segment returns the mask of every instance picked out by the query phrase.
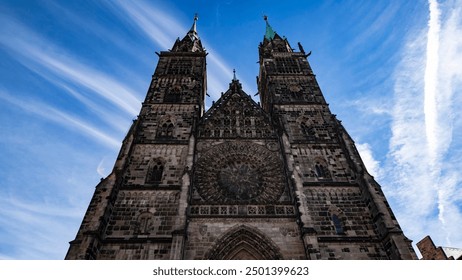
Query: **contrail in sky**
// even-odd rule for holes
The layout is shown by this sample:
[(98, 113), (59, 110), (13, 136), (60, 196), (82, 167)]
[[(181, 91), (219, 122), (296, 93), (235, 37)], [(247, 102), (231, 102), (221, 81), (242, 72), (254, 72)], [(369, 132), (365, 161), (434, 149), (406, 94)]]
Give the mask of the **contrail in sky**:
[[(425, 81), (424, 88), (424, 102), (425, 124), (429, 155), (432, 162), (437, 163), (438, 159), (438, 134), (437, 132), (438, 128), (437, 124), (438, 120), (437, 101), (438, 75), (438, 69), (439, 57), (438, 53), (439, 49), (440, 19), (440, 11), (436, 0), (429, 0), (429, 5), (430, 17), (428, 23), (428, 25), (426, 59), (426, 64), (424, 80)], [(431, 170), (434, 172), (437, 170)]]

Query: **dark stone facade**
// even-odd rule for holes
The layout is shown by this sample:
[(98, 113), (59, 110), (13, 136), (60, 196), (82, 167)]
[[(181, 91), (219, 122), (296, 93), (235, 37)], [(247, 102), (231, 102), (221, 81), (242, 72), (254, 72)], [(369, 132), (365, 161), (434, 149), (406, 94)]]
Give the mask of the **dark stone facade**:
[(112, 173), (98, 185), (75, 240), (71, 243), (66, 259), (416, 259), (411, 243), (404, 235), (379, 186), (367, 172), (352, 139), (328, 108), (301, 44), (298, 53), (267, 24), (266, 34), (259, 47), (260, 65), (258, 84), (261, 106), (244, 92), (238, 80), (234, 78), (229, 85), (229, 89), (204, 113), (204, 105), (206, 92), (206, 53), (197, 34), (195, 21), (193, 27), (182, 40), (177, 40), (171, 51), (159, 53), (159, 60), (139, 116), (134, 122), (124, 141)]

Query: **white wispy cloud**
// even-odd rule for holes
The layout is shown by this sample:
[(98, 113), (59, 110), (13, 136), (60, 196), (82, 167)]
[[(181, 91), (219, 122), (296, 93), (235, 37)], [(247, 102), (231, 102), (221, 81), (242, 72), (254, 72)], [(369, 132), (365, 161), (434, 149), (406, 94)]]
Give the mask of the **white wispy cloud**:
[[(70, 86), (55, 80), (52, 83), (62, 88), (72, 96), (92, 111), (94, 115), (103, 120), (105, 123), (114, 128), (119, 132), (123, 133), (127, 131), (127, 124), (128, 126), (127, 118), (108, 110), (99, 105), (98, 103), (91, 99), (85, 96), (80, 92), (74, 89)], [(43, 76), (48, 80), (50, 77)]]
[(462, 224), (462, 173), (459, 168), (462, 158), (462, 138), (457, 136), (462, 128), (462, 124), (456, 120), (460, 118), (462, 110), (461, 96), (462, 88), (462, 0), (443, 2), (435, 7), (440, 6), (441, 19), (439, 35), (437, 86), (435, 100), (437, 112), (435, 133), (436, 143), (436, 153), (439, 157), (438, 162), (439, 181), (438, 187), (438, 199), (439, 219), (443, 229), (441, 239), (445, 238), (448, 245), (455, 244), (462, 248), (462, 238), (460, 234), (460, 224)]
[[(369, 19), (359, 19), (365, 21), (361, 24), (366, 28), (361, 29), (360, 28), (361, 32), (353, 41), (349, 42), (347, 48), (346, 47), (347, 53), (354, 53), (356, 52), (365, 45), (376, 36), (381, 33), (379, 31), (383, 29), (390, 24), (390, 21), (392, 21), (400, 6), (400, 3), (388, 2), (382, 10), (378, 11), (370, 11), (376, 16), (372, 21)], [(358, 22), (354, 21), (355, 25)], [(353, 30), (356, 30), (353, 26)], [(385, 44), (381, 44), (382, 47)]]
[(151, 40), (164, 49), (169, 49), (173, 44), (176, 38), (174, 34), (181, 34), (179, 30), (184, 31), (184, 28), (171, 16), (160, 9), (158, 9), (152, 5), (142, 1), (115, 1), (107, 4), (115, 5), (123, 11), (121, 15), (122, 18), (127, 19), (127, 14), (130, 19), (129, 23), (135, 24), (139, 29), (145, 33)]
[(107, 174), (104, 163), (104, 160), (105, 162), (104, 157), (99, 163), (96, 170), (99, 175), (106, 178)]
[(356, 143), (356, 147), (364, 163), (369, 174), (373, 176), (378, 180), (379, 180), (379, 182), (382, 177), (383, 176), (382, 171), (380, 164), (380, 162), (375, 159), (370, 145), (367, 143)]
[(78, 58), (74, 58), (63, 50), (12, 18), (5, 16), (0, 21), (1, 30), (0, 37), (0, 44), (7, 48), (10, 52), (15, 54), (14, 57), (26, 67), (33, 69), (38, 65), (57, 76), (65, 80), (82, 86), (90, 90), (120, 108), (127, 113), (134, 116), (138, 113), (140, 105), (140, 101), (136, 98), (135, 91), (128, 86), (121, 83), (114, 78), (106, 74), (80, 62)]
[(0, 208), (1, 212), (0, 219), (0, 223), (4, 229), (6, 234), (2, 238), (2, 244), (21, 244), (21, 246), (15, 246), (15, 250), (9, 253), (15, 257), (5, 254), (0, 258), (5, 259), (15, 258), (16, 259), (48, 259), (52, 258), (63, 259), (63, 253), (68, 247), (66, 243), (56, 244), (56, 232), (63, 236), (71, 236), (75, 234), (71, 225), (71, 221), (77, 219), (76, 215), (80, 214), (83, 210), (70, 207), (63, 205), (51, 205), (47, 203), (32, 201), (21, 201), (2, 192), (2, 199), (0, 199)]
[(91, 125), (63, 111), (59, 110), (39, 101), (29, 102), (25, 102), (12, 96), (12, 95), (2, 90), (0, 93), (0, 99), (8, 102), (11, 104), (16, 106), (29, 113), (31, 113), (53, 122), (61, 125), (62, 127), (74, 129), (87, 136), (113, 148), (120, 148), (120, 142), (117, 138), (109, 136)]
[(394, 106), (392, 114), (392, 137), (390, 143), (389, 161), (384, 171), (393, 175), (392, 180), (387, 182), (385, 186), (386, 192), (397, 202), (400, 221), (407, 234), (418, 241), (430, 232), (434, 234), (433, 238), (438, 244), (447, 246), (454, 244), (462, 245), (462, 238), (459, 233), (462, 222), (461, 178), (462, 172), (455, 166), (460, 166), (462, 141), (454, 138), (454, 129), (462, 127), (454, 121), (455, 115), (461, 112), (460, 97), (455, 96), (462, 91), (462, 77), (460, 67), (462, 63), (462, 24), (461, 1), (448, 1), (441, 5), (435, 0), (429, 0), (429, 15), (428, 26), (412, 37), (408, 38), (401, 62), (395, 71), (395, 81)]
[[(2, 144), (8, 143), (10, 149), (22, 152), (13, 154), (18, 158), (11, 158), (6, 165), (2, 165), (2, 169), (8, 171), (2, 172), (0, 194), (0, 259), (63, 259), (68, 247), (68, 242), (74, 238), (91, 196), (92, 189), (99, 179), (93, 169), (98, 164), (92, 156), (102, 148), (82, 147), (77, 148), (70, 143), (55, 138), (50, 127), (37, 127), (37, 123), (24, 123), (22, 128), (12, 135), (6, 135), (2, 139)], [(61, 137), (68, 139), (64, 134), (57, 133)], [(16, 173), (19, 169), (20, 175)]]
[[(170, 49), (177, 37), (185, 36), (189, 28), (185, 28), (177, 19), (168, 12), (157, 8), (153, 5), (143, 1), (118, 1), (111, 3), (116, 5), (122, 13), (121, 18), (128, 19), (131, 23), (136, 25), (152, 42), (158, 45), (165, 50)], [(207, 57), (207, 91), (214, 100), (220, 98), (220, 93), (227, 90), (228, 83), (232, 80), (232, 69), (211, 46), (207, 41), (202, 40), (202, 43), (209, 53)], [(244, 89), (249, 88), (245, 81), (241, 80)]]
[(436, 0), (429, 0), (429, 6), (430, 16), (428, 24), (426, 55), (426, 63), (424, 79), (424, 103), (425, 125), (429, 156), (434, 163), (438, 161), (438, 133), (437, 129), (438, 121), (438, 111), (436, 98), (438, 86), (438, 73), (439, 51), (440, 15), (440, 11)]
[[(132, 41), (128, 40), (120, 34), (120, 30), (112, 25), (106, 25), (96, 17), (89, 17), (87, 16), (83, 17), (82, 14), (68, 7), (67, 3), (62, 1), (48, 1), (43, 3), (43, 6), (50, 10), (51, 13), (57, 15), (63, 19), (63, 23), (66, 24), (69, 29), (78, 29), (80, 33), (90, 34), (95, 41), (102, 41), (107, 45), (111, 45), (111, 48), (117, 48), (128, 54), (133, 54), (134, 45)], [(135, 59), (139, 61), (139, 63), (147, 63), (149, 56), (144, 56), (138, 53), (130, 57), (130, 59)], [(97, 7), (102, 0), (97, 2), (95, 2)], [(96, 10), (95, 12), (103, 12), (103, 10), (101, 11)], [(91, 44), (96, 43), (91, 40)], [(150, 67), (152, 65), (146, 65)]]

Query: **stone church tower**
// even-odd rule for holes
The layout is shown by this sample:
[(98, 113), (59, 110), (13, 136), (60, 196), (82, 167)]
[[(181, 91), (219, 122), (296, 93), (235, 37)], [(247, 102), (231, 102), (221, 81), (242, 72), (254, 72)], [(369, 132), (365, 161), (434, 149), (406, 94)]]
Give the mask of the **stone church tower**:
[(302, 46), (298, 44), (298, 52), (294, 51), (287, 40), (274, 32), (266, 19), (266, 33), (259, 47), (259, 64), (258, 89), (262, 105), (255, 103), (234, 76), (226, 92), (204, 113), (207, 80), (206, 75), (206, 53), (196, 32), (196, 17), (193, 26), (182, 40), (177, 39), (171, 50), (160, 53), (158, 63), (138, 118), (133, 123), (123, 143), (112, 173), (98, 184), (75, 240), (71, 241), (66, 259), (416, 259), (411, 243), (403, 234), (378, 184), (366, 170), (353, 141), (340, 123), (330, 111), (319, 87)]

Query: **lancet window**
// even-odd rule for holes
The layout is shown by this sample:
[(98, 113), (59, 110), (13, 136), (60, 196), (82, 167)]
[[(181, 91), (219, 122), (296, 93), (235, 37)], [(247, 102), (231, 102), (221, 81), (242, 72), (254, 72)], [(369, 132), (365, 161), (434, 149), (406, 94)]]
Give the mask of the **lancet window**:
[(157, 133), (157, 137), (162, 139), (166, 139), (173, 138), (174, 130), (174, 126), (171, 120), (169, 120), (162, 124)]
[(146, 178), (146, 183), (150, 183), (157, 184), (161, 182), (164, 169), (164, 165), (161, 159), (157, 159), (157, 160), (152, 161), (148, 168), (148, 170)]

